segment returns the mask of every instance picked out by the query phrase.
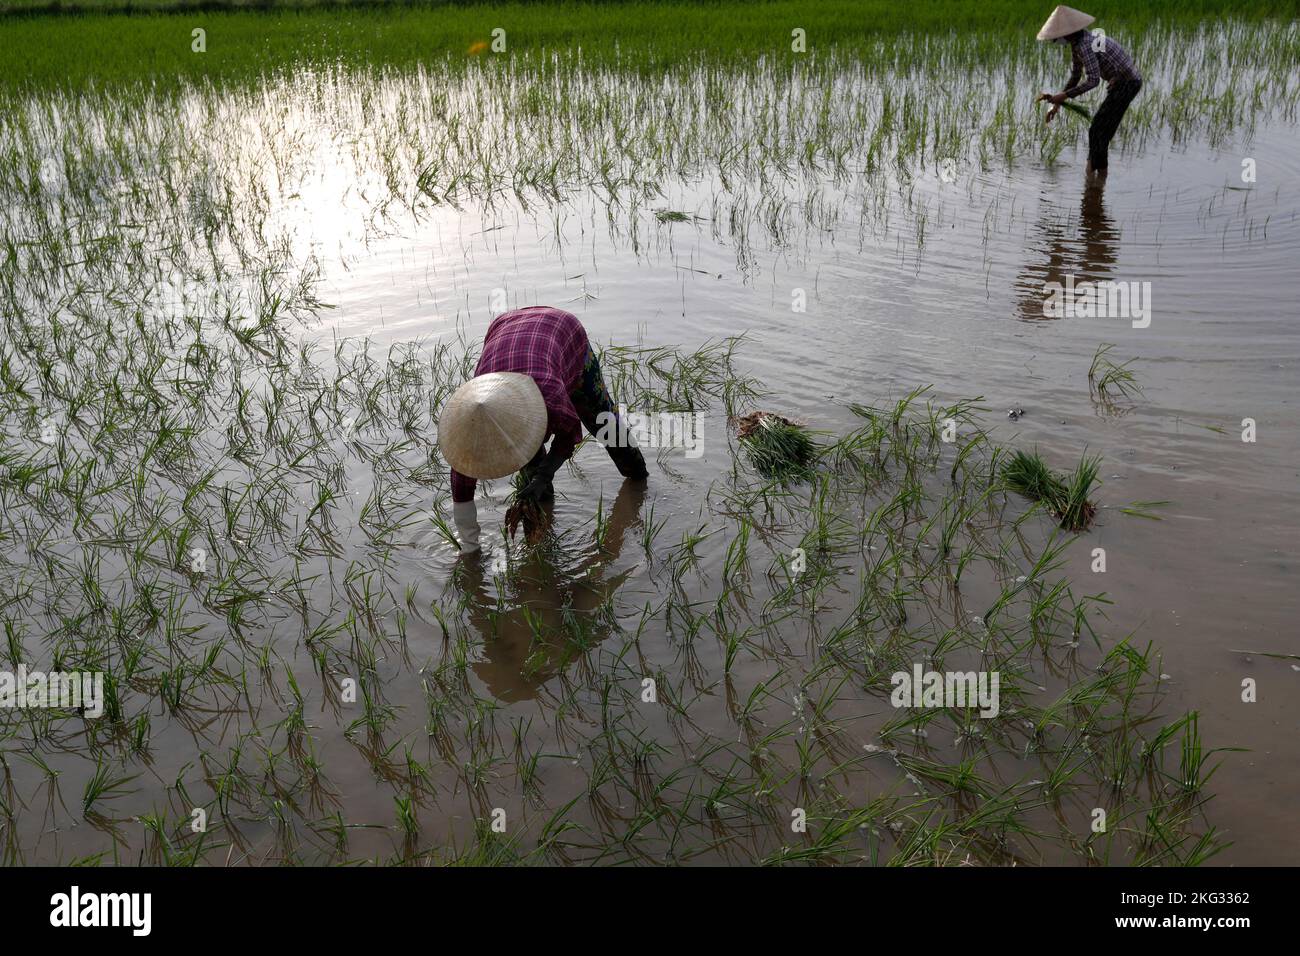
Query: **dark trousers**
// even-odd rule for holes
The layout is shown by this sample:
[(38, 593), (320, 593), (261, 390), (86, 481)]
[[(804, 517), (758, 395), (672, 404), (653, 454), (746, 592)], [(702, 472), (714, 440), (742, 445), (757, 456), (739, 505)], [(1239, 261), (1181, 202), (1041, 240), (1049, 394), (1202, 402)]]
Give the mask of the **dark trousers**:
[(1101, 106), (1095, 115), (1089, 128), (1088, 140), (1089, 148), (1089, 161), (1093, 171), (1102, 171), (1108, 168), (1108, 148), (1122, 118), (1133, 100), (1141, 89), (1142, 80), (1121, 80), (1110, 88)]
[[(589, 348), (579, 385), (569, 396), (583, 425), (590, 434), (597, 435), (605, 424), (600, 419), (601, 414), (608, 414), (616, 424), (619, 419), (605, 383), (598, 359)], [(605, 446), (609, 456), (622, 476), (639, 480), (645, 479), (649, 474), (640, 448), (615, 444)], [(544, 445), (521, 471), (521, 486), (526, 485), (535, 477), (537, 468), (547, 456)], [(621, 425), (610, 424), (605, 432), (617, 435), (624, 433)]]
[[(605, 383), (598, 359), (593, 350), (589, 348), (579, 387), (570, 396), (579, 417), (587, 431), (594, 436), (602, 431), (601, 414), (608, 415), (611, 423), (606, 429), (606, 435), (611, 430), (616, 437), (624, 431)], [(639, 448), (629, 445), (622, 445), (617, 442), (605, 445), (606, 450), (622, 477), (644, 480), (648, 475), (643, 455)]]

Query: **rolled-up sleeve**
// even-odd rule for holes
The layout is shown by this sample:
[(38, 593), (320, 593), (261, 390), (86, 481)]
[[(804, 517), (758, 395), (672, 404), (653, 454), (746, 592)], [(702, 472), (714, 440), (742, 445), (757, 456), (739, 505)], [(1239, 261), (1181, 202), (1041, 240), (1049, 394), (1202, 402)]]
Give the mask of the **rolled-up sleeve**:
[[(1064, 91), (1067, 98), (1074, 98), (1087, 92), (1097, 86), (1100, 81), (1100, 62), (1089, 40), (1082, 40), (1074, 46), (1074, 54), (1076, 58), (1076, 64), (1071, 76), (1071, 82), (1068, 88)], [(1081, 71), (1085, 77), (1081, 83), (1077, 79)]]
[(1062, 90), (1068, 90), (1074, 87), (1079, 81), (1083, 74), (1081, 62), (1077, 51), (1072, 49), (1071, 62), (1072, 67), (1069, 77)]
[(468, 502), (474, 499), (477, 481), (471, 477), (465, 476), (452, 469), (450, 479), (453, 502), (458, 503)]
[(547, 407), (548, 423), (548, 433), (565, 439), (574, 446), (581, 442), (583, 434), (581, 420), (566, 388), (558, 382), (553, 380), (538, 384)]

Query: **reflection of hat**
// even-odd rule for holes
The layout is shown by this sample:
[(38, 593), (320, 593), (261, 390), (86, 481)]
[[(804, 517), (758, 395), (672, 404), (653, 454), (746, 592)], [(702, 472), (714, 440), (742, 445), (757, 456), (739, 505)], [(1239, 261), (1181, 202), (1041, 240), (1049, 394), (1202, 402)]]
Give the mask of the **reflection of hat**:
[(1037, 34), (1037, 41), (1049, 41), (1067, 36), (1085, 28), (1094, 21), (1095, 17), (1083, 13), (1068, 6), (1061, 5), (1056, 7), (1043, 26)]
[(529, 375), (511, 372), (481, 374), (462, 385), (445, 403), (439, 422), (439, 446), (448, 463), (460, 474), (477, 479), (496, 479), (517, 471), (531, 460), (543, 443), (547, 426), (547, 408), (537, 384)]

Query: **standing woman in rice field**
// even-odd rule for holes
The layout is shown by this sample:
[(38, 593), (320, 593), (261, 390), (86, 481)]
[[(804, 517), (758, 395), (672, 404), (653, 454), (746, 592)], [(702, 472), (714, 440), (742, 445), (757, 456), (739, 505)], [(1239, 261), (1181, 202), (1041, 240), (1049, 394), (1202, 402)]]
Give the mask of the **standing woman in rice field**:
[(1087, 173), (1104, 178), (1108, 169), (1108, 148), (1122, 118), (1141, 88), (1142, 79), (1130, 56), (1121, 45), (1101, 31), (1094, 33), (1086, 29), (1096, 18), (1064, 5), (1055, 9), (1037, 35), (1037, 40), (1071, 45), (1072, 71), (1064, 91), (1054, 94), (1042, 93), (1039, 98), (1054, 104), (1046, 117), (1046, 123), (1053, 119), (1062, 104), (1091, 90), (1104, 78), (1108, 84), (1108, 94), (1092, 119), (1088, 134), (1089, 152)]
[[(505, 520), (511, 536), (522, 521), (526, 537), (531, 538), (546, 525), (546, 509), (553, 498), (552, 478), (582, 440), (582, 428), (596, 435), (604, 424), (616, 423), (614, 444), (605, 444), (608, 454), (623, 477), (640, 482), (648, 477), (644, 459), (618, 418), (584, 327), (574, 315), (554, 307), (534, 306), (501, 313), (489, 326), (474, 376), (449, 398), (439, 418), (439, 445), (451, 468), (453, 515), (463, 555), (480, 551), (479, 530), (474, 495), (477, 480), (501, 478), (520, 470), (521, 484)], [(543, 443), (553, 436), (549, 452)]]

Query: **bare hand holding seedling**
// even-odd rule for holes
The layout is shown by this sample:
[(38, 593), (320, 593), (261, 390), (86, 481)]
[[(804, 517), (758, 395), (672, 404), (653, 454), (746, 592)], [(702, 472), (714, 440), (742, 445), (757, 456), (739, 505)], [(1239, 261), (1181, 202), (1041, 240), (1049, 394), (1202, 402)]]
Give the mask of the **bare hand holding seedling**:
[(513, 540), (517, 530), (522, 524), (525, 540), (530, 543), (535, 543), (550, 525), (550, 514), (545, 504), (553, 497), (550, 473), (544, 471), (517, 492), (504, 518), (509, 537)]
[(1052, 94), (1044, 92), (1040, 94), (1039, 101), (1047, 101), (1053, 104), (1052, 108), (1048, 111), (1045, 117), (1045, 124), (1050, 124), (1059, 111), (1061, 105), (1066, 99), (1064, 93)]

